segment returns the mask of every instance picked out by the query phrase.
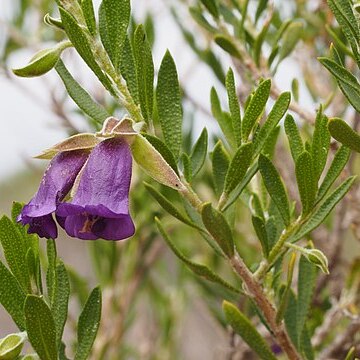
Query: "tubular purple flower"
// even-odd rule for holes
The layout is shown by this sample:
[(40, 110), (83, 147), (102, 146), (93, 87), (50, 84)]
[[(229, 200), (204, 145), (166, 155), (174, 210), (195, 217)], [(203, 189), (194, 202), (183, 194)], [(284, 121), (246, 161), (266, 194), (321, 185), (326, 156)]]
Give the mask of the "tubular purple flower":
[(60, 204), (56, 212), (57, 218), (59, 223), (66, 231), (68, 235), (82, 239), (88, 240), (92, 240), (100, 238), (110, 240), (119, 240), (127, 238), (133, 235), (135, 231), (134, 225), (129, 213), (129, 190), (131, 178), (132, 164), (132, 159), (129, 146), (122, 138), (111, 138), (101, 142), (93, 149), (81, 175), (79, 185), (74, 197), (71, 202)]
[(82, 150), (69, 151), (61, 152), (52, 159), (43, 177), (37, 192), (29, 203), (25, 205), (17, 220), (24, 225), (29, 224), (28, 233), (37, 233), (40, 237), (53, 238), (57, 238), (57, 228), (54, 220), (52, 214), (56, 209), (58, 205), (64, 198), (70, 190), (74, 183), (76, 177), (88, 158), (89, 152)]

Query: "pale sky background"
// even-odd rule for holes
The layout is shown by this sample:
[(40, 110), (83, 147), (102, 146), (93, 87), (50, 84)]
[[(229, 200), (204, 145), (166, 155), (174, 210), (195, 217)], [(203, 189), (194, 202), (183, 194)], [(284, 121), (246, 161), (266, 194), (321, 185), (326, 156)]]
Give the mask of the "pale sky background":
[[(0, 183), (28, 166), (42, 166), (42, 161), (30, 158), (39, 153), (44, 149), (63, 139), (66, 134), (59, 124), (59, 120), (50, 113), (48, 105), (48, 84), (57, 84), (62, 91), (62, 84), (53, 70), (48, 74), (40, 78), (27, 79), (14, 77), (14, 81), (9, 81), (0, 76), (0, 122), (1, 130), (0, 153)], [(192, 97), (206, 108), (210, 109), (209, 97), (211, 86), (215, 85), (220, 91), (225, 100), (225, 93), (211, 73), (205, 65), (198, 64), (196, 58), (184, 41), (181, 34), (164, 4), (170, 0), (133, 0), (132, 4), (137, 20), (143, 19), (146, 12), (150, 10), (155, 15), (156, 27), (156, 39), (154, 53), (155, 70), (159, 67), (161, 59), (167, 48), (171, 51), (177, 65), (180, 80)], [(277, 81), (283, 91), (289, 90), (292, 79), (297, 75), (297, 68), (289, 61), (284, 61), (277, 76)], [(10, 65), (14, 67), (22, 67), (34, 53), (28, 50), (22, 50), (13, 55), (10, 60)], [(1, 24), (8, 14), (12, 0), (0, 0), (0, 38), (4, 29)], [(198, 112), (196, 119), (197, 124), (196, 128), (200, 131), (203, 126), (214, 127), (213, 121)], [(223, 59), (224, 69), (230, 64), (228, 56), (219, 51)], [(306, 96), (302, 96), (302, 101), (311, 102)], [(87, 71), (83, 65), (83, 72), (87, 75)], [(185, 13), (184, 21), (190, 16)], [(35, 98), (41, 100), (35, 102)], [(68, 103), (71, 107), (71, 99)]]

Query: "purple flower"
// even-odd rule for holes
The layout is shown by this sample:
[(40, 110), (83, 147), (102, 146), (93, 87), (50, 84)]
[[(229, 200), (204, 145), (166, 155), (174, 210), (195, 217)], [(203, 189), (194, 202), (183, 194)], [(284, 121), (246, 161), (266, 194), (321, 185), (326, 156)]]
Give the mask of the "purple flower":
[(128, 144), (123, 140), (119, 138), (111, 138), (101, 142), (93, 149), (81, 175), (78, 188), (71, 202), (60, 204), (56, 211), (57, 220), (70, 236), (90, 240), (101, 238), (109, 240), (119, 240), (127, 238), (133, 235), (135, 230), (133, 222), (129, 214), (129, 190), (131, 178), (132, 164), (132, 158)]
[(37, 233), (40, 237), (53, 238), (57, 238), (57, 228), (54, 220), (52, 214), (56, 209), (58, 205), (68, 193), (73, 185), (77, 175), (88, 158), (88, 152), (81, 150), (61, 152), (52, 159), (43, 177), (37, 192), (29, 203), (25, 205), (18, 219), (23, 225), (29, 224), (28, 233)]

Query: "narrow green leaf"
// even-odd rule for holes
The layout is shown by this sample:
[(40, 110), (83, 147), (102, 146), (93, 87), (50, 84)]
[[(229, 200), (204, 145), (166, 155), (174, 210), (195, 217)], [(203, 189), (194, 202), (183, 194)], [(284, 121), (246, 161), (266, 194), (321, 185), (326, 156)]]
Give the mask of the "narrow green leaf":
[(254, 227), (257, 236), (260, 241), (264, 256), (267, 258), (269, 253), (269, 246), (266, 229), (264, 220), (261, 217), (257, 216), (252, 216), (252, 223)]
[(216, 30), (207, 20), (203, 15), (200, 8), (198, 7), (190, 7), (189, 10), (190, 13), (193, 18), (196, 22), (197, 23), (206, 30), (211, 33), (215, 33), (217, 31)]
[(336, 140), (353, 150), (360, 153), (360, 135), (353, 130), (346, 122), (339, 118), (331, 118), (328, 126), (331, 134)]
[(78, 341), (77, 351), (75, 355), (74, 360), (86, 360), (89, 358), (94, 340), (95, 340), (99, 325), (101, 316), (101, 291), (99, 287), (95, 287), (92, 291), (89, 297), (79, 318), (77, 335)]
[(231, 117), (229, 118), (225, 117), (224, 114), (225, 114), (222, 110), (219, 98), (215, 88), (213, 87), (212, 87), (210, 95), (211, 106), (211, 110), (214, 117), (217, 121), (226, 139), (231, 147), (236, 147), (236, 143), (235, 139), (234, 130)]
[(54, 296), (56, 284), (56, 262), (57, 258), (55, 241), (51, 239), (47, 240), (47, 261), (48, 263), (46, 275), (46, 279), (47, 293), (49, 300), (49, 301), (51, 305), (54, 301)]
[(298, 158), (296, 162), (295, 170), (298, 188), (301, 200), (302, 206), (302, 211), (303, 215), (308, 214), (312, 210), (317, 190), (317, 182), (316, 178), (314, 174), (314, 165), (313, 160), (311, 155), (308, 151), (304, 151)]
[(219, 12), (217, 0), (201, 0), (202, 3), (213, 17), (217, 19), (219, 16)]
[(141, 133), (150, 143), (162, 156), (165, 160), (172, 168), (176, 173), (178, 175), (179, 175), (177, 166), (176, 161), (173, 154), (170, 150), (167, 145), (158, 138), (149, 134), (145, 133)]
[(237, 146), (241, 146), (241, 118), (240, 107), (235, 84), (234, 74), (231, 68), (230, 68), (226, 76), (226, 87), (228, 96), (228, 100), (232, 121), (232, 125)]
[(279, 61), (280, 61), (289, 56), (301, 38), (304, 29), (303, 24), (302, 22), (298, 21), (293, 21), (293, 22), (289, 24), (285, 31), (284, 31), (282, 40), (282, 44), (279, 51)]
[(128, 36), (126, 36), (123, 46), (122, 51), (120, 65), (120, 72), (123, 78), (125, 79), (127, 87), (130, 93), (136, 104), (139, 104), (139, 96), (138, 83), (136, 69), (134, 53), (131, 42)]
[(321, 204), (318, 209), (313, 212), (308, 220), (304, 223), (296, 234), (291, 238), (291, 242), (296, 242), (320, 225), (330, 213), (335, 206), (346, 194), (348, 192), (356, 177), (349, 177), (334, 190)]
[(270, 28), (271, 21), (266, 21), (260, 32), (256, 38), (255, 41), (253, 49), (254, 55), (254, 59), (257, 66), (260, 67), (260, 58), (261, 54), (262, 46), (265, 40), (266, 36), (268, 32), (269, 26)]
[(214, 38), (215, 43), (220, 47), (226, 52), (232, 56), (236, 58), (241, 59), (241, 55), (238, 50), (236, 46), (233, 42), (232, 39), (223, 35), (217, 34)]
[(51, 304), (51, 310), (53, 314), (55, 323), (57, 344), (58, 348), (60, 346), (65, 323), (67, 319), (68, 309), (68, 305), (70, 293), (70, 287), (68, 275), (65, 266), (60, 260), (56, 267), (56, 275), (54, 293), (53, 301)]
[(24, 309), (26, 321), (26, 328), (29, 340), (32, 346), (39, 356), (41, 360), (52, 360), (57, 359), (56, 333), (54, 320), (50, 310), (44, 301), (40, 297), (33, 295), (28, 295), (26, 298)]
[(209, 281), (219, 284), (232, 291), (236, 293), (241, 292), (226, 281), (220, 277), (210, 269), (206, 266), (201, 264), (196, 263), (187, 258), (175, 245), (170, 239), (163, 227), (159, 219), (155, 218), (156, 223), (159, 230), (162, 236), (170, 248), (177, 257), (192, 271), (197, 275), (204, 278)]
[(192, 166), (190, 157), (185, 153), (184, 152), (181, 156), (181, 161), (182, 161), (184, 177), (185, 177), (186, 181), (190, 183), (192, 179)]
[(359, 113), (360, 110), (360, 85), (356, 77), (341, 65), (334, 61), (328, 58), (322, 57), (318, 59), (323, 66), (335, 77), (339, 85), (339, 86), (350, 103)]
[[(302, 255), (299, 262), (298, 279), (298, 291), (297, 312), (296, 310), (297, 318), (297, 333), (299, 337), (300, 337), (303, 332), (306, 321), (310, 307), (313, 295), (316, 279), (317, 269), (315, 265), (310, 262)], [(298, 343), (300, 343), (301, 338), (299, 338)]]
[(224, 191), (225, 194), (230, 194), (243, 179), (252, 161), (253, 153), (253, 144), (251, 143), (244, 144), (238, 149), (230, 163), (226, 176), (225, 180)]
[(31, 291), (31, 287), (29, 275), (26, 260), (26, 252), (27, 250), (23, 240), (21, 234), (16, 227), (8, 217), (4, 216), (0, 220), (0, 238), (1, 244), (3, 248), (4, 254), (9, 268), (25, 291)]
[(284, 320), (287, 332), (293, 344), (294, 344), (297, 349), (298, 347), (298, 342), (297, 321), (297, 310), (298, 306), (297, 304), (297, 300), (292, 290), (290, 290), (286, 309), (284, 315)]
[(115, 94), (110, 81), (97, 63), (95, 59), (90, 46), (88, 42), (87, 38), (82, 29), (73, 16), (61, 7), (59, 7), (61, 18), (67, 35), (69, 39), (85, 62), (98, 78), (100, 81), (111, 94)]
[(139, 95), (140, 104), (143, 117), (148, 122), (152, 119), (154, 90), (153, 86), (154, 78), (154, 66), (152, 57), (151, 48), (146, 36), (143, 26), (139, 25), (136, 29), (134, 35), (134, 56), (135, 60)]
[(288, 92), (283, 92), (279, 97), (273, 106), (264, 124), (261, 128), (254, 141), (254, 154), (257, 155), (261, 150), (273, 131), (276, 127), (288, 109), (290, 102), (291, 98), (291, 94)]
[(244, 341), (248, 344), (250, 348), (256, 352), (260, 359), (269, 360), (276, 360), (275, 356), (272, 352), (263, 338), (249, 320), (236, 306), (229, 302), (225, 301), (223, 303), (223, 309), (225, 316), (227, 322), (231, 325), (235, 332), (241, 336)]
[(249, 104), (246, 108), (242, 123), (242, 141), (246, 142), (252, 130), (255, 125), (259, 120), (264, 112), (267, 101), (270, 95), (271, 80), (269, 79), (262, 82), (258, 87), (254, 93), (251, 99)]
[(109, 115), (106, 110), (102, 107), (88, 94), (86, 90), (82, 88), (80, 84), (74, 79), (61, 60), (60, 59), (55, 68), (55, 69), (59, 75), (62, 80), (69, 95), (78, 106), (87, 115), (96, 121), (102, 124)]
[(182, 141), (182, 109), (178, 77), (175, 63), (169, 51), (168, 50), (163, 58), (159, 71), (156, 93), (156, 99), (159, 119), (165, 142), (173, 153), (176, 159), (179, 157)]
[(299, 130), (295, 122), (295, 121), (291, 115), (287, 115), (285, 119), (285, 131), (288, 138), (289, 143), (292, 156), (295, 163), (297, 160), (301, 153), (302, 154), (304, 150), (304, 146), (301, 138)]
[(339, 176), (346, 165), (350, 157), (351, 152), (349, 148), (343, 145), (338, 150), (335, 155), (333, 160), (319, 189), (316, 201), (318, 202), (322, 200), (332, 185), (336, 180)]
[(204, 165), (207, 153), (208, 141), (208, 135), (207, 130), (208, 129), (204, 128), (193, 148), (190, 156), (192, 172), (192, 178), (193, 176), (194, 178)]
[(202, 229), (190, 220), (190, 219), (174, 206), (172, 202), (171, 202), (163, 195), (152, 186), (150, 184), (144, 183), (145, 187), (147, 190), (156, 201), (160, 204), (163, 209), (176, 218), (180, 221), (188, 225), (201, 231), (205, 231)]
[(112, 0), (102, 0), (99, 10), (99, 29), (101, 40), (116, 70), (119, 65), (122, 48), (125, 40), (130, 19), (130, 0), (124, 0), (114, 1)]
[(11, 273), (3, 264), (0, 260), (0, 304), (4, 307), (7, 312), (12, 318), (20, 330), (25, 330), (25, 323), (24, 312), (23, 310), (26, 296), (24, 292), (16, 279)]
[(96, 35), (97, 31), (97, 29), (95, 15), (93, 4), (93, 0), (81, 0), (81, 8), (88, 28), (91, 35)]
[(302, 333), (300, 341), (300, 347), (301, 351), (304, 355), (307, 360), (315, 360), (314, 353), (314, 351), (312, 347), (311, 340), (308, 328), (309, 327), (305, 325), (305, 326)]
[(216, 144), (212, 153), (212, 175), (213, 175), (215, 191), (219, 197), (224, 188), (225, 178), (229, 168), (230, 158), (223, 145), (220, 139)]
[(211, 203), (205, 203), (202, 208), (201, 214), (203, 222), (206, 228), (212, 236), (216, 241), (227, 257), (232, 257), (234, 253), (234, 242), (232, 232), (230, 227), (225, 218), (223, 214), (212, 207)]
[(291, 87), (291, 91), (295, 101), (299, 102), (299, 82), (297, 78), (295, 78), (292, 80)]
[(328, 128), (328, 118), (324, 115), (322, 113), (321, 109), (320, 109), (316, 118), (314, 131), (311, 149), (311, 155), (313, 160), (314, 172), (314, 176), (316, 183), (318, 182), (326, 164), (327, 158), (328, 153), (330, 145), (330, 134)]
[(260, 172), (264, 181), (265, 186), (270, 196), (271, 197), (280, 213), (283, 220), (287, 227), (290, 223), (290, 210), (288, 197), (283, 183), (276, 169), (269, 159), (265, 155), (260, 155), (259, 160), (259, 166)]

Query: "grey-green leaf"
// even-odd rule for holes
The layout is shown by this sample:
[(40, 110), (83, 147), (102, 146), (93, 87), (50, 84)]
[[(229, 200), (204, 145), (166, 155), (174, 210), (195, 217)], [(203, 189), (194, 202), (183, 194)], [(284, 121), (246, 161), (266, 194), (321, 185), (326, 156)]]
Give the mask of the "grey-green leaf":
[(41, 360), (52, 360), (57, 359), (56, 333), (54, 320), (49, 308), (42, 298), (34, 295), (28, 295), (26, 298), (24, 309), (26, 321), (26, 328), (29, 340), (32, 346), (39, 356)]
[(140, 104), (142, 114), (146, 122), (149, 122), (152, 118), (153, 108), (154, 84), (154, 67), (150, 44), (149, 43), (143, 26), (139, 25), (136, 29), (134, 35), (134, 56), (135, 60)]
[(243, 179), (252, 161), (253, 153), (253, 144), (251, 143), (244, 144), (238, 149), (230, 163), (226, 176), (225, 180), (224, 191), (225, 194), (230, 194), (235, 188)]
[(97, 31), (95, 15), (93, 3), (93, 0), (81, 0), (81, 6), (87, 26), (91, 35), (96, 35)]
[(77, 349), (74, 360), (88, 360), (98, 329), (100, 321), (101, 315), (101, 291), (99, 287), (94, 288), (89, 297), (79, 318), (77, 336), (78, 340), (78, 344)]
[(258, 87), (252, 97), (249, 104), (246, 108), (242, 123), (242, 141), (246, 142), (252, 130), (255, 125), (259, 120), (264, 112), (267, 101), (270, 95), (271, 80), (269, 79), (262, 82)]
[(360, 153), (360, 135), (353, 130), (346, 122), (341, 119), (337, 118), (330, 119), (328, 127), (331, 134), (336, 140), (353, 150)]
[(303, 215), (308, 214), (312, 209), (314, 203), (317, 190), (317, 182), (316, 178), (314, 174), (314, 165), (313, 160), (311, 155), (308, 151), (304, 151), (298, 158), (296, 162), (295, 170), (298, 187), (302, 205), (302, 211)]
[(216, 144), (212, 153), (212, 171), (214, 182), (215, 191), (218, 196), (222, 193), (224, 186), (226, 174), (227, 174), (230, 161), (229, 156), (220, 139)]
[(298, 157), (302, 154), (304, 150), (304, 146), (301, 138), (299, 130), (295, 122), (295, 121), (291, 115), (287, 115), (285, 119), (285, 123), (284, 123), (286, 135), (287, 135), (291, 152), (291, 153), (295, 163), (296, 162)]
[(78, 106), (87, 115), (96, 121), (101, 124), (110, 116), (106, 110), (101, 106), (90, 96), (86, 90), (82, 88), (80, 84), (76, 81), (67, 69), (63, 62), (60, 59), (55, 68), (55, 69), (59, 75), (62, 80), (69, 95)]
[(261, 217), (257, 216), (252, 216), (252, 223), (254, 227), (257, 236), (260, 241), (264, 256), (267, 258), (269, 253), (269, 243), (267, 235), (265, 223), (263, 219)]
[(226, 76), (226, 88), (227, 90), (229, 107), (232, 120), (232, 125), (237, 146), (241, 146), (241, 116), (239, 102), (237, 95), (235, 83), (234, 74), (231, 68), (230, 68)]
[(288, 197), (283, 183), (276, 169), (269, 159), (265, 155), (260, 155), (259, 160), (259, 168), (267, 190), (270, 196), (274, 202), (279, 211), (284, 222), (286, 226), (290, 224), (290, 210)]
[(303, 30), (303, 23), (300, 21), (295, 21), (291, 23), (290, 23), (284, 32), (282, 42), (282, 44), (279, 51), (279, 61), (283, 60), (285, 58), (290, 55), (301, 38), (301, 37)]
[(223, 303), (223, 309), (227, 323), (231, 325), (235, 332), (241, 336), (244, 341), (248, 344), (250, 348), (256, 352), (260, 359), (267, 360), (276, 360), (275, 355), (271, 351), (267, 344), (263, 338), (249, 320), (236, 306), (229, 302), (225, 301)]
[(175, 63), (169, 51), (167, 51), (163, 58), (159, 71), (156, 93), (156, 99), (159, 119), (165, 142), (173, 153), (176, 159), (178, 158), (181, 149), (182, 137), (182, 109), (178, 77)]
[(193, 148), (190, 156), (192, 172), (192, 177), (195, 177), (198, 172), (200, 171), (203, 166), (204, 165), (207, 153), (208, 141), (208, 135), (207, 130), (208, 129), (204, 128)]
[(229, 258), (233, 256), (234, 252), (234, 242), (232, 232), (230, 227), (225, 218), (223, 214), (212, 207), (211, 203), (207, 203), (203, 205), (201, 214), (203, 222), (206, 228), (212, 236), (216, 241), (225, 254)]
[(201, 0), (202, 3), (214, 18), (218, 18), (219, 16), (219, 10), (217, 0)]
[(4, 307), (7, 312), (12, 318), (20, 330), (25, 330), (24, 305), (26, 296), (15, 277), (11, 273), (3, 264), (0, 260), (0, 304)]
[(316, 209), (309, 219), (303, 224), (299, 230), (291, 239), (292, 242), (296, 242), (320, 225), (330, 213), (335, 206), (346, 194), (348, 192), (356, 177), (353, 176), (348, 178), (335, 189), (321, 204), (318, 209)]
[(118, 69), (123, 45), (125, 40), (130, 19), (130, 0), (120, 0), (116, 1), (110, 0), (103, 0), (99, 9), (99, 28), (101, 40), (115, 68)]
[(237, 293), (241, 292), (223, 279), (206, 266), (201, 264), (196, 263), (187, 258), (175, 245), (170, 239), (163, 227), (159, 219), (155, 218), (158, 228), (162, 236), (170, 248), (179, 259), (192, 271), (197, 275), (204, 278), (209, 281), (219, 284), (230, 290)]

